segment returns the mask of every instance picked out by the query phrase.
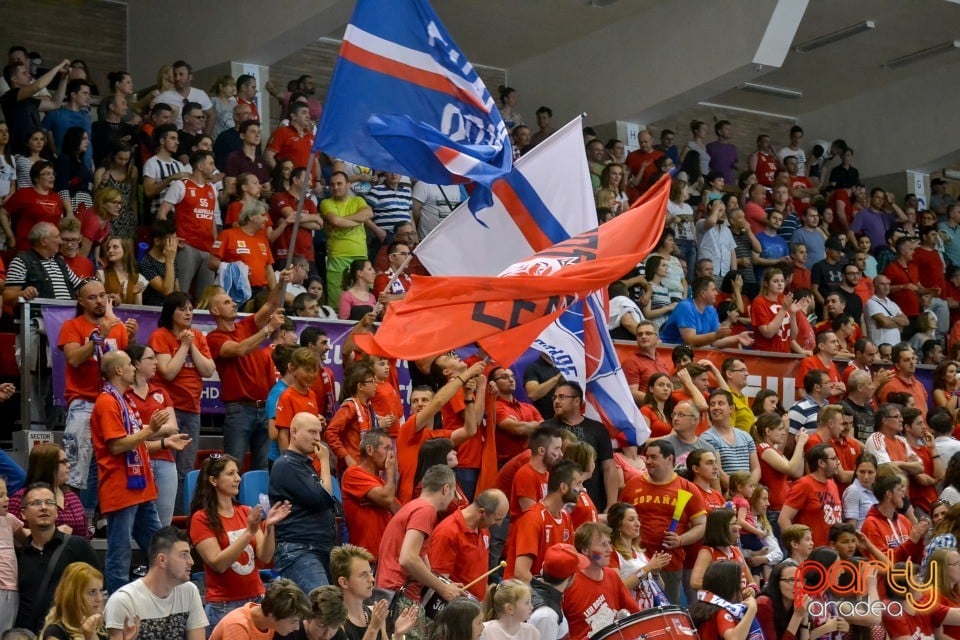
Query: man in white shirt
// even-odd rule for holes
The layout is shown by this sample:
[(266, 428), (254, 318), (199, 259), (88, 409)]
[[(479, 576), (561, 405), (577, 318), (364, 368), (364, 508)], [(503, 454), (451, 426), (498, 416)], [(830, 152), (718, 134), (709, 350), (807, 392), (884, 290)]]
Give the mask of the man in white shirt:
[(206, 135), (212, 135), (213, 128), (216, 122), (216, 115), (214, 111), (213, 104), (206, 92), (191, 86), (192, 80), (192, 67), (186, 62), (178, 59), (172, 66), (174, 77), (174, 89), (166, 91), (160, 94), (153, 100), (152, 104), (161, 103), (169, 104), (174, 107), (175, 125), (180, 130), (183, 126), (182, 111), (185, 104), (192, 102), (198, 103), (206, 114), (205, 131)]
[(866, 320), (869, 340), (878, 345), (886, 343), (893, 345), (901, 342), (901, 330), (909, 324), (909, 319), (889, 296), (891, 282), (889, 278), (881, 273), (874, 280), (875, 293), (867, 302), (864, 313)]
[(420, 181), (413, 187), (413, 206), (412, 210), (413, 220), (418, 229), (419, 237), (424, 238), (444, 219), (451, 214), (466, 197), (465, 189), (456, 185), (437, 185)]

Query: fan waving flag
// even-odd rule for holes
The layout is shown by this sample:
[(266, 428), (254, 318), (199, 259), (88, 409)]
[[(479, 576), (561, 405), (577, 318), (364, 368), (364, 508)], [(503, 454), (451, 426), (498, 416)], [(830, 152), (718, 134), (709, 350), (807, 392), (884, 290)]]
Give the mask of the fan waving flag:
[[(601, 290), (628, 271), (656, 245), (663, 227), (670, 180), (663, 180), (655, 186), (652, 197), (603, 226), (577, 235), (510, 266), (498, 276), (426, 277), (414, 276), (411, 288), (405, 298), (391, 303), (375, 338), (377, 344), (395, 357), (411, 360), (421, 359), (475, 342), (502, 366), (509, 366), (536, 338), (542, 331), (572, 305)], [(591, 308), (590, 313), (605, 315), (602, 309)]]
[(491, 203), (489, 185), (512, 168), (512, 153), (507, 130), (491, 95), (425, 0), (359, 0), (345, 34), (313, 148), (335, 157), (381, 170), (403, 174), (435, 184), (452, 184), (473, 181), (482, 187), (470, 201)]

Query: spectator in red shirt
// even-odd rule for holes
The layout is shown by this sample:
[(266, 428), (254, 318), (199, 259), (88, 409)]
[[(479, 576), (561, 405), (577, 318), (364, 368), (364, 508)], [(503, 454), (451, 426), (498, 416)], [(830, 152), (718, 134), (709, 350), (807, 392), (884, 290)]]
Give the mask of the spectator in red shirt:
[(155, 412), (146, 426), (140, 423), (139, 415), (123, 398), (124, 391), (135, 382), (136, 370), (126, 352), (116, 350), (104, 354), (100, 363), (100, 371), (105, 381), (103, 393), (99, 394), (91, 413), (90, 426), (99, 473), (98, 482), (100, 511), (106, 517), (108, 546), (104, 563), (107, 589), (112, 593), (128, 583), (132, 551), (130, 540), (134, 538), (141, 549), (150, 548), (150, 541), (161, 526), (155, 503), (157, 492), (145, 442), (160, 430), (170, 417), (166, 411)]
[(203, 461), (192, 502), (189, 532), (191, 541), (202, 560), (205, 577), (205, 610), (211, 629), (230, 611), (245, 603), (257, 601), (265, 592), (257, 567), (269, 564), (272, 560), (275, 547), (275, 525), (289, 515), (291, 504), (278, 502), (270, 510), (265, 520), (260, 505), (252, 508), (237, 503), (240, 481), (240, 470), (237, 460), (225, 454), (218, 457), (210, 457)]
[(289, 124), (274, 131), (263, 155), (264, 160), (269, 168), (273, 170), (279, 160), (292, 159), (296, 167), (307, 167), (310, 163), (310, 155), (312, 151), (314, 136), (311, 132), (311, 119), (309, 105), (298, 102), (290, 105), (288, 113)]
[(30, 176), (34, 186), (19, 189), (8, 198), (0, 209), (0, 225), (7, 238), (7, 246), (20, 251), (29, 251), (31, 247), (29, 233), (38, 222), (47, 222), (56, 226), (63, 215), (63, 204), (60, 198), (54, 191), (55, 175), (53, 163), (41, 159), (31, 166)]
[[(376, 276), (373, 286), (373, 294), (384, 304), (394, 300), (403, 299), (413, 283), (406, 271), (402, 272), (390, 286), (390, 290), (386, 291), (387, 285), (411, 254), (411, 248), (406, 243), (395, 241), (387, 246), (387, 257), (390, 267)], [(387, 298), (381, 299), (383, 293), (386, 293)]]
[(276, 377), (275, 369), (268, 351), (260, 347), (285, 320), (282, 312), (276, 313), (281, 306), (283, 284), (290, 280), (291, 272), (286, 270), (279, 272), (279, 283), (272, 291), (265, 304), (254, 314), (240, 319), (235, 302), (222, 290), (213, 296), (210, 305), (210, 313), (218, 327), (207, 335), (208, 344), (221, 379), (221, 394), (225, 405), (224, 450), (239, 460), (244, 459), (248, 447), (252, 453), (252, 469), (266, 469), (268, 460), (269, 444), (265, 400)]
[(721, 561), (710, 566), (703, 576), (703, 590), (698, 595), (703, 594), (697, 602), (691, 603), (689, 611), (692, 620), (699, 633), (700, 640), (730, 640), (747, 637), (756, 615), (757, 603), (753, 597), (748, 597), (742, 601), (746, 606), (746, 611), (739, 620), (721, 604), (735, 604), (741, 602), (741, 571), (737, 562)]
[(79, 221), (75, 218), (68, 218), (64, 217), (58, 225), (60, 232), (60, 254), (67, 266), (81, 279), (93, 277), (95, 273), (93, 262), (80, 251), (81, 241), (81, 229)]
[(839, 459), (833, 447), (827, 444), (821, 444), (812, 448), (806, 457), (809, 473), (793, 484), (786, 498), (778, 520), (781, 530), (784, 531), (796, 522), (810, 527), (814, 544), (821, 546), (829, 543), (829, 527), (842, 521), (842, 503), (838, 489), (833, 479), (839, 467)]
[(379, 544), (393, 513), (397, 512), (401, 505), (396, 499), (396, 457), (391, 439), (386, 432), (380, 429), (370, 429), (363, 434), (360, 441), (360, 456), (358, 464), (348, 468), (343, 474), (341, 480), (344, 514), (352, 542), (375, 554), (379, 549)]
[(656, 349), (659, 342), (659, 335), (654, 325), (650, 321), (642, 320), (637, 323), (636, 341), (637, 345), (637, 351), (623, 362), (623, 370), (635, 402), (640, 406), (645, 397), (650, 377), (655, 373), (671, 374), (669, 363), (659, 358)]
[(514, 372), (507, 368), (496, 367), (490, 372), (491, 389), (496, 395), (496, 439), (498, 466), (502, 467), (506, 462), (526, 449), (529, 437), (543, 420), (539, 411), (532, 404), (521, 402), (515, 398), (516, 380)]
[(630, 185), (634, 187), (638, 193), (643, 194), (652, 184), (652, 178), (658, 173), (654, 162), (659, 158), (664, 156), (663, 152), (653, 148), (653, 141), (651, 133), (647, 130), (639, 132), (638, 139), (639, 148), (628, 155), (625, 161), (631, 172)]
[(914, 321), (921, 312), (920, 301), (920, 295), (932, 291), (920, 284), (918, 267), (914, 260), (916, 244), (913, 238), (907, 237), (902, 237), (895, 242), (896, 259), (885, 267), (883, 273), (890, 281), (890, 291), (889, 296), (900, 308), (907, 317)]
[(344, 379), (342, 393), (346, 397), (325, 431), (325, 438), (332, 452), (338, 459), (341, 470), (358, 464), (360, 456), (360, 433), (378, 427), (377, 419), (370, 402), (376, 392), (376, 377), (372, 366), (368, 363), (361, 363), (350, 370)]

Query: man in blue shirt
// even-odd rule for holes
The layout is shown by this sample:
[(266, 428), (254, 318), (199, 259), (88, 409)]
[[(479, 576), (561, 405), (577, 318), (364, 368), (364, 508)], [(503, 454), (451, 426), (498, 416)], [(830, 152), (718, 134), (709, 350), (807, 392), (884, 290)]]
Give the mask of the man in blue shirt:
[(715, 306), (718, 290), (712, 278), (698, 277), (692, 285), (693, 296), (680, 302), (661, 329), (661, 340), (666, 343), (677, 344), (683, 343), (695, 348), (709, 346), (720, 348), (740, 346), (749, 346), (753, 344), (752, 333), (731, 334), (729, 323), (720, 324)]

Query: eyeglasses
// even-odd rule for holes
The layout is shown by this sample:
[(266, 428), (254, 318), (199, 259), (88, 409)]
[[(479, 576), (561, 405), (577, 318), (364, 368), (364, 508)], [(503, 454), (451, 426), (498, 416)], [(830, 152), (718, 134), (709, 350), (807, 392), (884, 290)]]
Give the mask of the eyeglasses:
[(742, 369), (731, 369), (727, 371), (730, 373), (747, 373), (749, 369), (744, 368)]
[(395, 252), (389, 255), (393, 255), (402, 256), (407, 256), (411, 255), (410, 252)]
[(795, 584), (796, 580), (795, 578), (781, 578), (780, 581), (781, 582), (789, 584)]
[(673, 415), (674, 418), (696, 418), (699, 417), (695, 414), (691, 414), (674, 412)]
[(837, 461), (839, 458), (835, 456), (833, 457), (825, 457), (824, 460), (827, 461)]
[(61, 236), (61, 243), (64, 244), (79, 244), (81, 240), (79, 239), (81, 238), (65, 238)]
[(361, 384), (369, 384), (376, 383), (376, 379), (368, 379), (362, 381)]
[(52, 499), (48, 500), (38, 499), (26, 503), (26, 506), (30, 507), (39, 508), (45, 506), (53, 507), (55, 508), (58, 506), (56, 501)]

